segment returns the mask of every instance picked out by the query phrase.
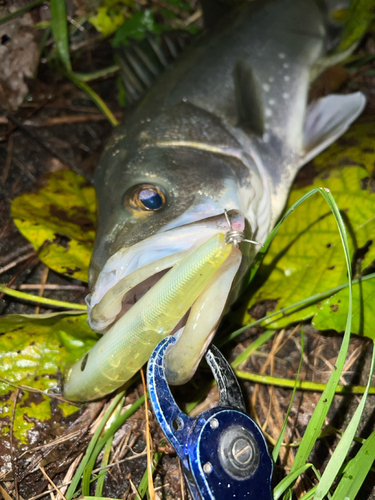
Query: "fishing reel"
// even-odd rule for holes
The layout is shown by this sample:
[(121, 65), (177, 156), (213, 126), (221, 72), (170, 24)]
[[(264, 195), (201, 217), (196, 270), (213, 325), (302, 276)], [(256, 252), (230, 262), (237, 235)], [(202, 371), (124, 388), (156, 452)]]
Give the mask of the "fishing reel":
[(176, 340), (172, 335), (162, 340), (155, 349), (148, 363), (147, 376), (149, 395), (155, 415), (166, 437), (174, 448), (182, 463), (182, 469), (193, 500), (227, 500), (231, 499), (264, 500), (272, 500), (271, 483), (273, 464), (263, 434), (255, 422), (246, 414), (242, 393), (232, 369), (215, 345), (210, 347), (205, 356), (217, 383), (220, 397), (218, 406), (208, 410), (193, 418), (182, 412), (174, 400), (164, 373), (164, 357), (167, 349), (175, 344)]

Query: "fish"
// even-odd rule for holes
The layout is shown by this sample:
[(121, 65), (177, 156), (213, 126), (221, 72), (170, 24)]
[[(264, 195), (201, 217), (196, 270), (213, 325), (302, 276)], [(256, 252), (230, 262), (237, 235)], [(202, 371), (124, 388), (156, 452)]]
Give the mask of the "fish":
[[(229, 10), (189, 47), (172, 68), (161, 75), (132, 113), (127, 113), (107, 144), (94, 174), (98, 205), (98, 228), (89, 272), (88, 321), (92, 329), (106, 336), (113, 332), (118, 321), (124, 321), (129, 310), (170, 270), (215, 234), (231, 231), (245, 238), (263, 243), (281, 214), (294, 178), (299, 169), (341, 136), (364, 109), (367, 100), (361, 92), (344, 95), (334, 94), (309, 102), (308, 97), (312, 78), (317, 76), (321, 68), (337, 62), (337, 56), (329, 58), (334, 28), (325, 5), (317, 0), (254, 0)], [(242, 241), (240, 260), (234, 259), (220, 277), (211, 281), (178, 325), (179, 339), (166, 358), (166, 374), (169, 384), (184, 384), (191, 378), (216, 331), (222, 316), (239, 294), (247, 271), (259, 247)], [(100, 352), (88, 353), (87, 364), (97, 365)], [(139, 356), (138, 347), (131, 347), (134, 358)], [(74, 380), (79, 394), (79, 375)], [(232, 227), (227, 227), (226, 210)], [(95, 397), (94, 392), (84, 396), (88, 399)]]

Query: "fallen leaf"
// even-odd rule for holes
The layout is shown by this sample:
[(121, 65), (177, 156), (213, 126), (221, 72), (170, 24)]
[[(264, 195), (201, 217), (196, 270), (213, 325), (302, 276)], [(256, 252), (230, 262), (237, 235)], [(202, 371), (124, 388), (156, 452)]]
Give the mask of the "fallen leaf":
[[(96, 342), (99, 337), (87, 326), (86, 314), (79, 314), (72, 312), (42, 315), (11, 315), (2, 317), (0, 321), (0, 418), (8, 423), (1, 428), (1, 435), (9, 434), (9, 426), (12, 415), (14, 403), (10, 398), (16, 387), (23, 384), (42, 391), (56, 387), (59, 373), (63, 373), (68, 365), (81, 358)], [(17, 404), (14, 423), (14, 436), (25, 444), (28, 439), (28, 433), (34, 426), (34, 420), (42, 421), (51, 418), (51, 411), (48, 397), (41, 394), (38, 403), (26, 404), (30, 394), (26, 393), (22, 395), (22, 400)], [(75, 407), (62, 403), (61, 408), (65, 416), (74, 411)]]
[(39, 255), (40, 259), (53, 270), (65, 275), (87, 282), (88, 276), (88, 268), (91, 256), (95, 234), (95, 190), (84, 178), (68, 170), (60, 170), (49, 175), (46, 185), (36, 193), (26, 193), (14, 199), (11, 206), (11, 214), (18, 229), (32, 244), (37, 251), (45, 244)]
[[(374, 308), (375, 298), (375, 279), (370, 279), (353, 285), (353, 304), (352, 327), (352, 332), (361, 335), (363, 335), (375, 340), (375, 312)], [(341, 332), (345, 330), (349, 300), (349, 289), (345, 288), (322, 303), (321, 307), (313, 319), (313, 326), (322, 330), (329, 329), (333, 329)]]
[[(347, 281), (346, 267), (340, 237), (334, 217), (324, 199), (316, 195), (300, 205), (282, 225), (264, 260), (257, 279), (261, 285), (248, 302), (243, 320), (244, 324), (251, 322), (251, 309), (255, 304), (268, 300), (277, 300), (276, 311), (317, 293), (327, 290)], [(321, 173), (311, 186), (300, 188), (294, 187), (288, 202), (288, 208), (313, 187), (324, 186), (330, 189), (343, 215), (346, 224), (349, 243), (352, 254), (360, 248), (367, 247), (361, 264), (363, 269), (375, 259), (375, 246), (372, 240), (375, 233), (375, 223), (374, 208), (375, 196), (368, 189), (362, 190), (363, 179), (367, 177), (367, 171), (360, 167), (345, 167)], [(318, 310), (317, 305), (312, 305), (272, 323), (272, 327), (282, 327), (293, 322), (306, 319), (314, 315)]]

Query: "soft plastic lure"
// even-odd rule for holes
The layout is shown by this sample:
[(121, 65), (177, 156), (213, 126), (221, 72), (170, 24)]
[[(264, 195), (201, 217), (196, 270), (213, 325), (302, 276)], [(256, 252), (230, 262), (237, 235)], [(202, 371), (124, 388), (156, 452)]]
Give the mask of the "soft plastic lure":
[[(64, 395), (67, 399), (75, 401), (86, 401), (101, 397), (116, 389), (132, 377), (149, 358), (153, 350), (163, 337), (171, 333), (204, 290), (207, 285), (234, 250), (237, 262), (240, 252), (231, 244), (227, 244), (223, 233), (217, 233), (178, 263), (153, 286), (97, 343), (82, 359), (74, 364), (67, 373), (64, 388)], [(233, 277), (239, 264), (234, 261), (235, 267)]]

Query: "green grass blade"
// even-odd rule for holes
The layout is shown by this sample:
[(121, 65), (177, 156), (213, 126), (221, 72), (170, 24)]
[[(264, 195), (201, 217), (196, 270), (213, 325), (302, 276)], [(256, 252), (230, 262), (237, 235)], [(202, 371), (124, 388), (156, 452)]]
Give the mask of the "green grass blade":
[(84, 82), (87, 82), (95, 80), (101, 78), (106, 77), (119, 71), (120, 69), (119, 65), (113, 65), (91, 73), (81, 73), (75, 72), (75, 76), (80, 80)]
[(344, 498), (347, 500), (355, 500), (359, 490), (363, 484), (368, 473), (375, 459), (375, 430), (365, 441), (355, 457), (351, 460), (349, 462), (345, 468), (342, 479), (338, 485), (333, 496), (333, 500), (340, 500)]
[(272, 241), (276, 235), (281, 225), (290, 214), (302, 203), (311, 196), (318, 192), (320, 188), (315, 188), (307, 193), (291, 206), (278, 223), (269, 235), (264, 244), (257, 253), (254, 261), (251, 268), (249, 278), (249, 283), (252, 281), (256, 273), (259, 268), (264, 256), (268, 249)]
[[(375, 349), (373, 349), (372, 362), (368, 381), (365, 392), (362, 398), (341, 439), (333, 453), (318, 485), (315, 496), (315, 500), (322, 500), (328, 492), (336, 478), (346, 458), (354, 438), (355, 434), (360, 422), (372, 380), (372, 376), (374, 371), (375, 361)], [(344, 497), (338, 497), (348, 499), (346, 493)], [(356, 470), (356, 474), (360, 473), (360, 470)]]
[(232, 368), (237, 368), (246, 360), (251, 356), (251, 354), (257, 350), (263, 345), (275, 334), (276, 330), (268, 330), (262, 334), (253, 342), (241, 353), (239, 354), (231, 364)]
[(294, 482), (299, 476), (312, 466), (312, 464), (311, 463), (307, 463), (284, 478), (276, 485), (273, 491), (273, 500), (278, 500)]
[[(108, 464), (110, 457), (111, 450), (112, 448), (113, 436), (110, 436), (104, 447), (103, 456), (101, 464), (101, 469), (102, 467), (104, 473), (97, 477), (97, 482), (95, 492), (95, 496), (100, 497), (102, 496), (103, 486), (104, 488), (104, 483), (107, 471), (106, 467)], [(125, 400), (124, 396), (117, 406), (114, 412), (114, 419), (119, 418)], [(90, 477), (92, 473), (92, 469), (91, 468)], [(93, 466), (96, 463), (94, 462)]]
[(51, 27), (57, 50), (58, 54), (65, 68), (69, 71), (71, 71), (71, 66), (69, 48), (69, 39), (67, 21), (66, 5), (65, 0), (50, 0), (51, 14)]
[[(143, 498), (148, 490), (148, 472), (147, 467), (139, 485), (138, 490), (140, 497)], [(161, 452), (156, 452), (153, 457), (152, 474), (156, 469), (156, 467), (164, 454)]]
[(118, 126), (119, 122), (113, 114), (100, 96), (86, 83), (78, 78), (75, 74), (70, 71), (65, 74), (70, 79), (84, 92), (88, 95), (103, 113), (109, 121), (113, 126)]
[(303, 465), (307, 460), (320, 433), (329, 409), (331, 405), (344, 365), (349, 345), (351, 329), (352, 307), (352, 283), (351, 276), (352, 274), (349, 248), (345, 227), (338, 208), (331, 193), (323, 188), (317, 189), (327, 202), (333, 212), (339, 231), (344, 251), (348, 275), (349, 289), (349, 295), (348, 318), (341, 346), (334, 369), (325, 388), (305, 431), (304, 435), (297, 452), (291, 471), (292, 474)]
[[(109, 417), (118, 404), (124, 395), (124, 391), (116, 395), (106, 412), (93, 436), (87, 449), (85, 454), (80, 463), (69, 487), (65, 495), (67, 500), (71, 500), (76, 493), (76, 489), (93, 451), (95, 449), (100, 436), (106, 424)], [(84, 495), (88, 495), (90, 491), (83, 491), (82, 487), (82, 491)], [(84, 489), (87, 490), (86, 484)]]
[(86, 311), (87, 311), (87, 306), (85, 305), (68, 302), (51, 299), (27, 293), (23, 292), (0, 285), (0, 293), (1, 293), (20, 299), (47, 305), (51, 307), (56, 307)]
[[(108, 430), (104, 432), (102, 436), (98, 439), (97, 443), (93, 451), (92, 450), (92, 455), (98, 456), (98, 455), (109, 438), (114, 435), (117, 430), (125, 423), (127, 419), (137, 411), (142, 404), (144, 404), (145, 396), (141, 396), (130, 408), (116, 419), (111, 425)], [(130, 385), (133, 381), (133, 379), (127, 383)]]
[(2, 18), (0, 20), (0, 25), (5, 23), (31, 9), (37, 6), (42, 4), (46, 0), (37, 0), (35, 1), (30, 3), (22, 7), (14, 12), (8, 14)]
[[(327, 388), (327, 384), (311, 382), (312, 381), (304, 381), (278, 377), (267, 375), (256, 374), (239, 370), (233, 370), (238, 378), (252, 382), (276, 386), (293, 389), (296, 384), (297, 390), (301, 390), (318, 392), (322, 392)], [(366, 390), (366, 386), (337, 385), (334, 391), (338, 394), (364, 394)], [(370, 387), (370, 394), (375, 394), (375, 387)]]
[(283, 424), (282, 428), (272, 453), (272, 457), (274, 462), (276, 463), (279, 453), (282, 442), (284, 438), (285, 432), (287, 425), (289, 416), (297, 389), (297, 387), (300, 375), (303, 362), (304, 348), (304, 335), (302, 329), (301, 334), (301, 355), (299, 365), (297, 372), (296, 379), (292, 394), (290, 401)]
[[(280, 317), (285, 316), (291, 311), (294, 312), (307, 306), (325, 299), (349, 286), (349, 282), (348, 282), (327, 290), (327, 291), (310, 296), (280, 310), (272, 313), (260, 319), (248, 324), (232, 333), (215, 344), (219, 347), (229, 342), (250, 328), (266, 323), (267, 325), (271, 325), (273, 321), (280, 319)], [(372, 273), (359, 279), (354, 280), (350, 283), (353, 285), (371, 279), (375, 279), (375, 273)]]

